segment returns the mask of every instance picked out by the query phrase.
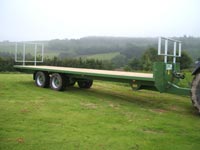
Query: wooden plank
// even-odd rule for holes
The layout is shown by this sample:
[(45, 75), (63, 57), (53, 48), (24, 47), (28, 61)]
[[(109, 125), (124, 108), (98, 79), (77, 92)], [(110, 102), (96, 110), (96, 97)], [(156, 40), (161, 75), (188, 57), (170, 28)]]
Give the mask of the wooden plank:
[(132, 72), (118, 71), (102, 70), (93, 69), (77, 68), (65, 67), (49, 66), (17, 66), (17, 68), (25, 68), (29, 69), (27, 68), (34, 69), (39, 69), (44, 70), (42, 69), (49, 70), (53, 70), (62, 71), (69, 72), (67, 71), (71, 72), (86, 73), (98, 74), (105, 75), (122, 76), (136, 77), (147, 78), (153, 78), (153, 74), (147, 73), (140, 73)]

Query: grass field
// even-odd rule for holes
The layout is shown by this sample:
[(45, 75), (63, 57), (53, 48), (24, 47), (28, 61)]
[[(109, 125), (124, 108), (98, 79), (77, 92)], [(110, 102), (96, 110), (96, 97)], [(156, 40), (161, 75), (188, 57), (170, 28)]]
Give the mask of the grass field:
[(111, 52), (109, 53), (96, 54), (90, 55), (83, 55), (77, 56), (77, 58), (81, 57), (81, 58), (85, 59), (83, 58), (92, 59), (106, 60), (110, 60), (120, 54), (120, 52)]
[(68, 89), (64, 92), (56, 92), (49, 89), (44, 89), (34, 86), (32, 79), (32, 75), (22, 74), (0, 74), (0, 149), (3, 150), (91, 150), (175, 150), (198, 150), (200, 146), (200, 118), (191, 105), (190, 98), (181, 96), (166, 94), (161, 94), (157, 92), (144, 90), (138, 91), (133, 91), (130, 87), (125, 84), (115, 83), (110, 82), (96, 81), (91, 89), (87, 90), (80, 89), (76, 86)]

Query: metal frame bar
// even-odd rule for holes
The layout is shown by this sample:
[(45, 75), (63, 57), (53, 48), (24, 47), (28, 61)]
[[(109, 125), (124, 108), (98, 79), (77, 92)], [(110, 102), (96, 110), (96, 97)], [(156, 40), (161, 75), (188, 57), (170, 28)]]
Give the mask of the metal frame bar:
[[(42, 63), (44, 59), (43, 56), (44, 58), (44, 44), (40, 43), (35, 43), (27, 42), (25, 43), (24, 41), (23, 45), (23, 49), (22, 60), (18, 60), (17, 56), (18, 50), (18, 43), (15, 44), (15, 62), (19, 62), (21, 63), (22, 61), (23, 65), (24, 67), (25, 65), (25, 63), (28, 62), (33, 62), (36, 67), (37, 63)], [(34, 61), (28, 60), (26, 60), (26, 45), (28, 44), (35, 45), (34, 50)], [(37, 53), (38, 45), (41, 45), (41, 53), (42, 57), (41, 60), (37, 60)]]
[[(181, 45), (182, 47), (181, 41), (176, 40), (169, 38), (163, 37), (159, 37), (158, 42), (158, 55), (164, 56), (164, 62), (167, 63), (167, 57), (173, 57), (173, 62), (175, 65), (176, 61), (176, 57), (181, 57)], [(168, 45), (169, 41), (174, 43), (173, 50), (173, 56), (172, 54), (168, 54)], [(165, 45), (164, 52), (163, 54), (161, 51), (162, 40), (166, 41), (165, 42), (165, 44), (164, 47)], [(176, 54), (177, 50), (177, 42), (178, 44), (178, 55)]]
[[(176, 56), (176, 45), (177, 45), (175, 41), (174, 44), (174, 54), (172, 55)], [(173, 63), (176, 63), (176, 57), (173, 57)]]
[(181, 57), (181, 51), (182, 45), (183, 44), (179, 43), (179, 57)]
[(164, 37), (159, 37), (162, 39), (168, 40), (174, 42), (183, 43), (181, 41), (170, 38)]
[(15, 43), (15, 62), (17, 62), (17, 43)]
[(25, 64), (25, 58), (26, 48), (25, 43), (23, 43), (23, 67)]
[(37, 44), (35, 44), (35, 60), (34, 64), (36, 67), (37, 55)]
[(165, 39), (165, 49), (164, 62), (167, 63), (167, 59), (168, 49), (168, 41), (169, 40)]

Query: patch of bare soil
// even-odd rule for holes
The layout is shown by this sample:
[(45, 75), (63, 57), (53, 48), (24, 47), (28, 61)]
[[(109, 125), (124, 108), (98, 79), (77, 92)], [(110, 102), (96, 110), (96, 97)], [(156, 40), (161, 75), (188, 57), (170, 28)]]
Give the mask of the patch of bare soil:
[(150, 129), (143, 129), (143, 132), (150, 134), (158, 134), (163, 133), (163, 131)]
[(162, 109), (150, 109), (150, 111), (155, 112), (160, 114), (167, 113), (169, 111)]
[(81, 107), (82, 106), (88, 109), (97, 109), (97, 105), (93, 103), (81, 103)]
[(171, 106), (169, 109), (173, 111), (184, 111), (184, 108), (176, 106)]
[(109, 103), (109, 105), (111, 108), (118, 109), (120, 105), (118, 104)]
[(24, 143), (24, 139), (20, 137), (21, 138), (17, 138), (16, 141), (19, 143)]
[(29, 112), (31, 112), (27, 109), (22, 109), (20, 112), (23, 114), (25, 114)]

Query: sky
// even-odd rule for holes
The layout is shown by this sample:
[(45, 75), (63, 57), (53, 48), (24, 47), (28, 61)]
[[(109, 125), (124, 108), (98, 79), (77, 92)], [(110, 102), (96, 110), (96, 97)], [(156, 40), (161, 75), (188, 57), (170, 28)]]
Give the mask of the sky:
[(200, 37), (200, 0), (0, 0), (0, 41), (8, 40), (11, 41), (25, 41), (59, 39), (69, 39), (74, 38), (76, 39), (87, 36), (103, 36), (126, 37), (154, 37), (163, 36), (168, 37), (185, 35), (190, 36)]

